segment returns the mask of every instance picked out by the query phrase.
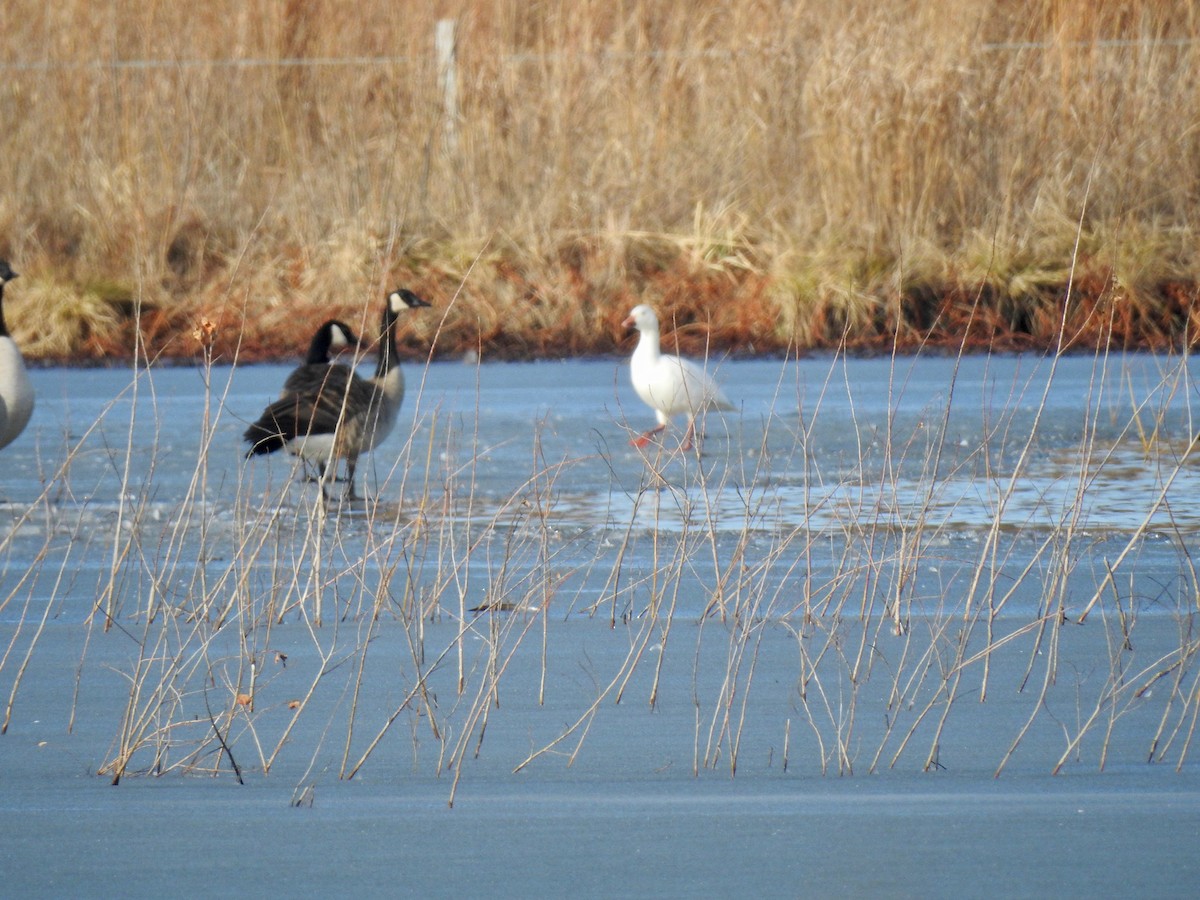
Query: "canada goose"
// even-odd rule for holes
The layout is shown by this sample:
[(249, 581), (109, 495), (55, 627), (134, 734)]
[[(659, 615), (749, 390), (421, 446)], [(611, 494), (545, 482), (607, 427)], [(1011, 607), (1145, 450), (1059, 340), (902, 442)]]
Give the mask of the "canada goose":
[(703, 368), (690, 360), (661, 353), (659, 321), (654, 311), (647, 305), (637, 305), (622, 324), (626, 328), (635, 327), (639, 333), (639, 340), (631, 359), (631, 381), (639, 397), (655, 411), (658, 425), (630, 442), (633, 446), (643, 447), (669, 424), (672, 415), (687, 413), (688, 424), (681, 450), (691, 449), (695, 430), (695, 417), (708, 408), (731, 410), (735, 408)]
[(395, 331), (400, 311), (406, 308), (429, 307), (429, 303), (407, 290), (397, 290), (388, 295), (383, 315), (375, 376), (364, 380), (349, 366), (340, 364), (330, 365), (317, 377), (299, 379), (302, 383), (268, 406), (258, 420), (245, 431), (244, 439), (251, 444), (246, 457), (269, 453), (281, 448), (317, 463), (323, 479), (328, 462), (341, 458), (347, 461), (348, 498), (356, 498), (355, 473), (358, 457), (369, 451), (387, 436), (394, 425), (404, 394), (403, 374), (396, 364)]
[[(319, 327), (311, 341), (303, 364), (290, 373), (280, 394), (280, 400), (284, 400), (296, 394), (319, 392), (325, 384), (334, 355), (359, 342), (349, 326), (339, 320), (328, 320)], [(318, 481), (325, 477), (327, 453), (317, 460)], [(309, 460), (302, 457), (306, 471)], [(312, 451), (318, 451), (315, 443)]]
[(6, 260), (0, 260), (0, 448), (7, 446), (21, 434), (29, 421), (34, 407), (34, 393), (20, 351), (8, 332), (3, 315), (3, 293), (5, 284), (18, 277)]

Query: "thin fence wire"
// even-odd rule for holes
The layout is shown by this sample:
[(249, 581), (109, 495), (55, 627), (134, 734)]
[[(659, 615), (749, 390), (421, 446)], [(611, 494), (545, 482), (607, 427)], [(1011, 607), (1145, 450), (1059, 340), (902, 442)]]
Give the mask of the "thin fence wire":
[[(0, 71), (21, 72), (186, 69), (209, 68), (316, 68), (382, 66), (409, 64), (429, 59), (431, 54), (379, 56), (254, 58), (101, 60), (97, 61), (0, 61)], [(1185, 47), (1200, 44), (1200, 38), (1144, 39), (1105, 39), (1092, 41), (1000, 42), (979, 44), (980, 52), (1012, 52), (1041, 51), (1058, 48), (1098, 48), (1102, 49), (1163, 48)], [(608, 59), (727, 58), (742, 56), (763, 55), (772, 51), (793, 53), (803, 45), (789, 45), (741, 51), (725, 50), (683, 51), (661, 50), (635, 51), (602, 51), (599, 56)], [(505, 61), (511, 64), (562, 59), (570, 54), (565, 53), (520, 53), (505, 55)]]
[(77, 71), (181, 69), (210, 68), (239, 68), (350, 67), (405, 64), (415, 62), (419, 57), (405, 56), (371, 57), (353, 57), (290, 58), (272, 59), (241, 59), (125, 60), (74, 62), (39, 61), (33, 62), (0, 63), (0, 71)]

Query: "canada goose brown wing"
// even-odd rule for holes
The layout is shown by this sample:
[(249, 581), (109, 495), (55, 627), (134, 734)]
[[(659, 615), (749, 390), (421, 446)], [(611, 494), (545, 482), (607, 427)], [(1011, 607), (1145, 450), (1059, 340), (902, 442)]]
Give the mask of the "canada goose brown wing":
[(373, 396), (372, 386), (360, 378), (346, 365), (302, 367), (307, 371), (304, 385), (268, 405), (260, 417), (244, 432), (244, 439), (252, 445), (247, 455), (265, 454), (281, 448), (291, 440), (316, 435), (333, 434), (341, 421), (361, 417), (370, 406)]
[[(343, 366), (332, 366), (327, 363), (302, 365), (291, 372), (285, 382), (280, 396), (281, 400), (294, 395), (310, 395), (314, 397), (318, 394), (325, 391), (327, 386), (331, 389), (345, 390), (345, 381), (344, 372), (336, 375), (335, 370), (347, 368)], [(339, 384), (330, 383), (331, 377)]]

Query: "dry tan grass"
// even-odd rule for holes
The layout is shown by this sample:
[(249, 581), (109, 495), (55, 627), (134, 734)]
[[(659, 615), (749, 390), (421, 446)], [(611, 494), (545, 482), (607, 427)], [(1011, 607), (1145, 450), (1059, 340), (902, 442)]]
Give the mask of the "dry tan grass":
[[(223, 322), (227, 354), (293, 352), (326, 309), (361, 310), (396, 281), (427, 292), (442, 307), (458, 292), (443, 339), (447, 352), (478, 345), (497, 353), (600, 352), (617, 346), (620, 316), (636, 299), (687, 308), (719, 344), (763, 349), (834, 342), (917, 340), (982, 288), (999, 324), (1056, 323), (1079, 227), (1082, 265), (1093, 304), (1136, 302), (1143, 341), (1177, 341), (1194, 295), (1200, 174), (1200, 15), (1195, 3), (1146, 0), (1099, 12), (1084, 0), (754, 3), (457, 3), (420, 7), (299, 0), (186, 5), (133, 2), (115, 8), (12, 0), (0, 44), (6, 68), (0, 87), (0, 252), (14, 259), (31, 284), (117, 284), (135, 298), (159, 347), (201, 313)], [(432, 46), (435, 21), (445, 15), (459, 19), (459, 120), (456, 147), (448, 146)], [(110, 65), (139, 59), (161, 62), (153, 68)], [(107, 351), (130, 343), (128, 327)], [(76, 340), (70, 353), (95, 352)]]

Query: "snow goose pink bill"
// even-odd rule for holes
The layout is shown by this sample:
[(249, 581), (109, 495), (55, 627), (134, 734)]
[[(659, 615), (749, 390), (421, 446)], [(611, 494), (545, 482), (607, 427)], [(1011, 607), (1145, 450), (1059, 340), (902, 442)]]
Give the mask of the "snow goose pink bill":
[(681, 449), (690, 450), (695, 436), (696, 416), (709, 409), (731, 410), (735, 408), (702, 366), (690, 360), (661, 352), (659, 320), (655, 312), (647, 305), (637, 305), (622, 324), (626, 328), (637, 328), (639, 339), (631, 360), (631, 382), (638, 396), (655, 411), (658, 425), (630, 442), (634, 446), (645, 447), (656, 434), (663, 431), (675, 415), (687, 414), (687, 428)]

